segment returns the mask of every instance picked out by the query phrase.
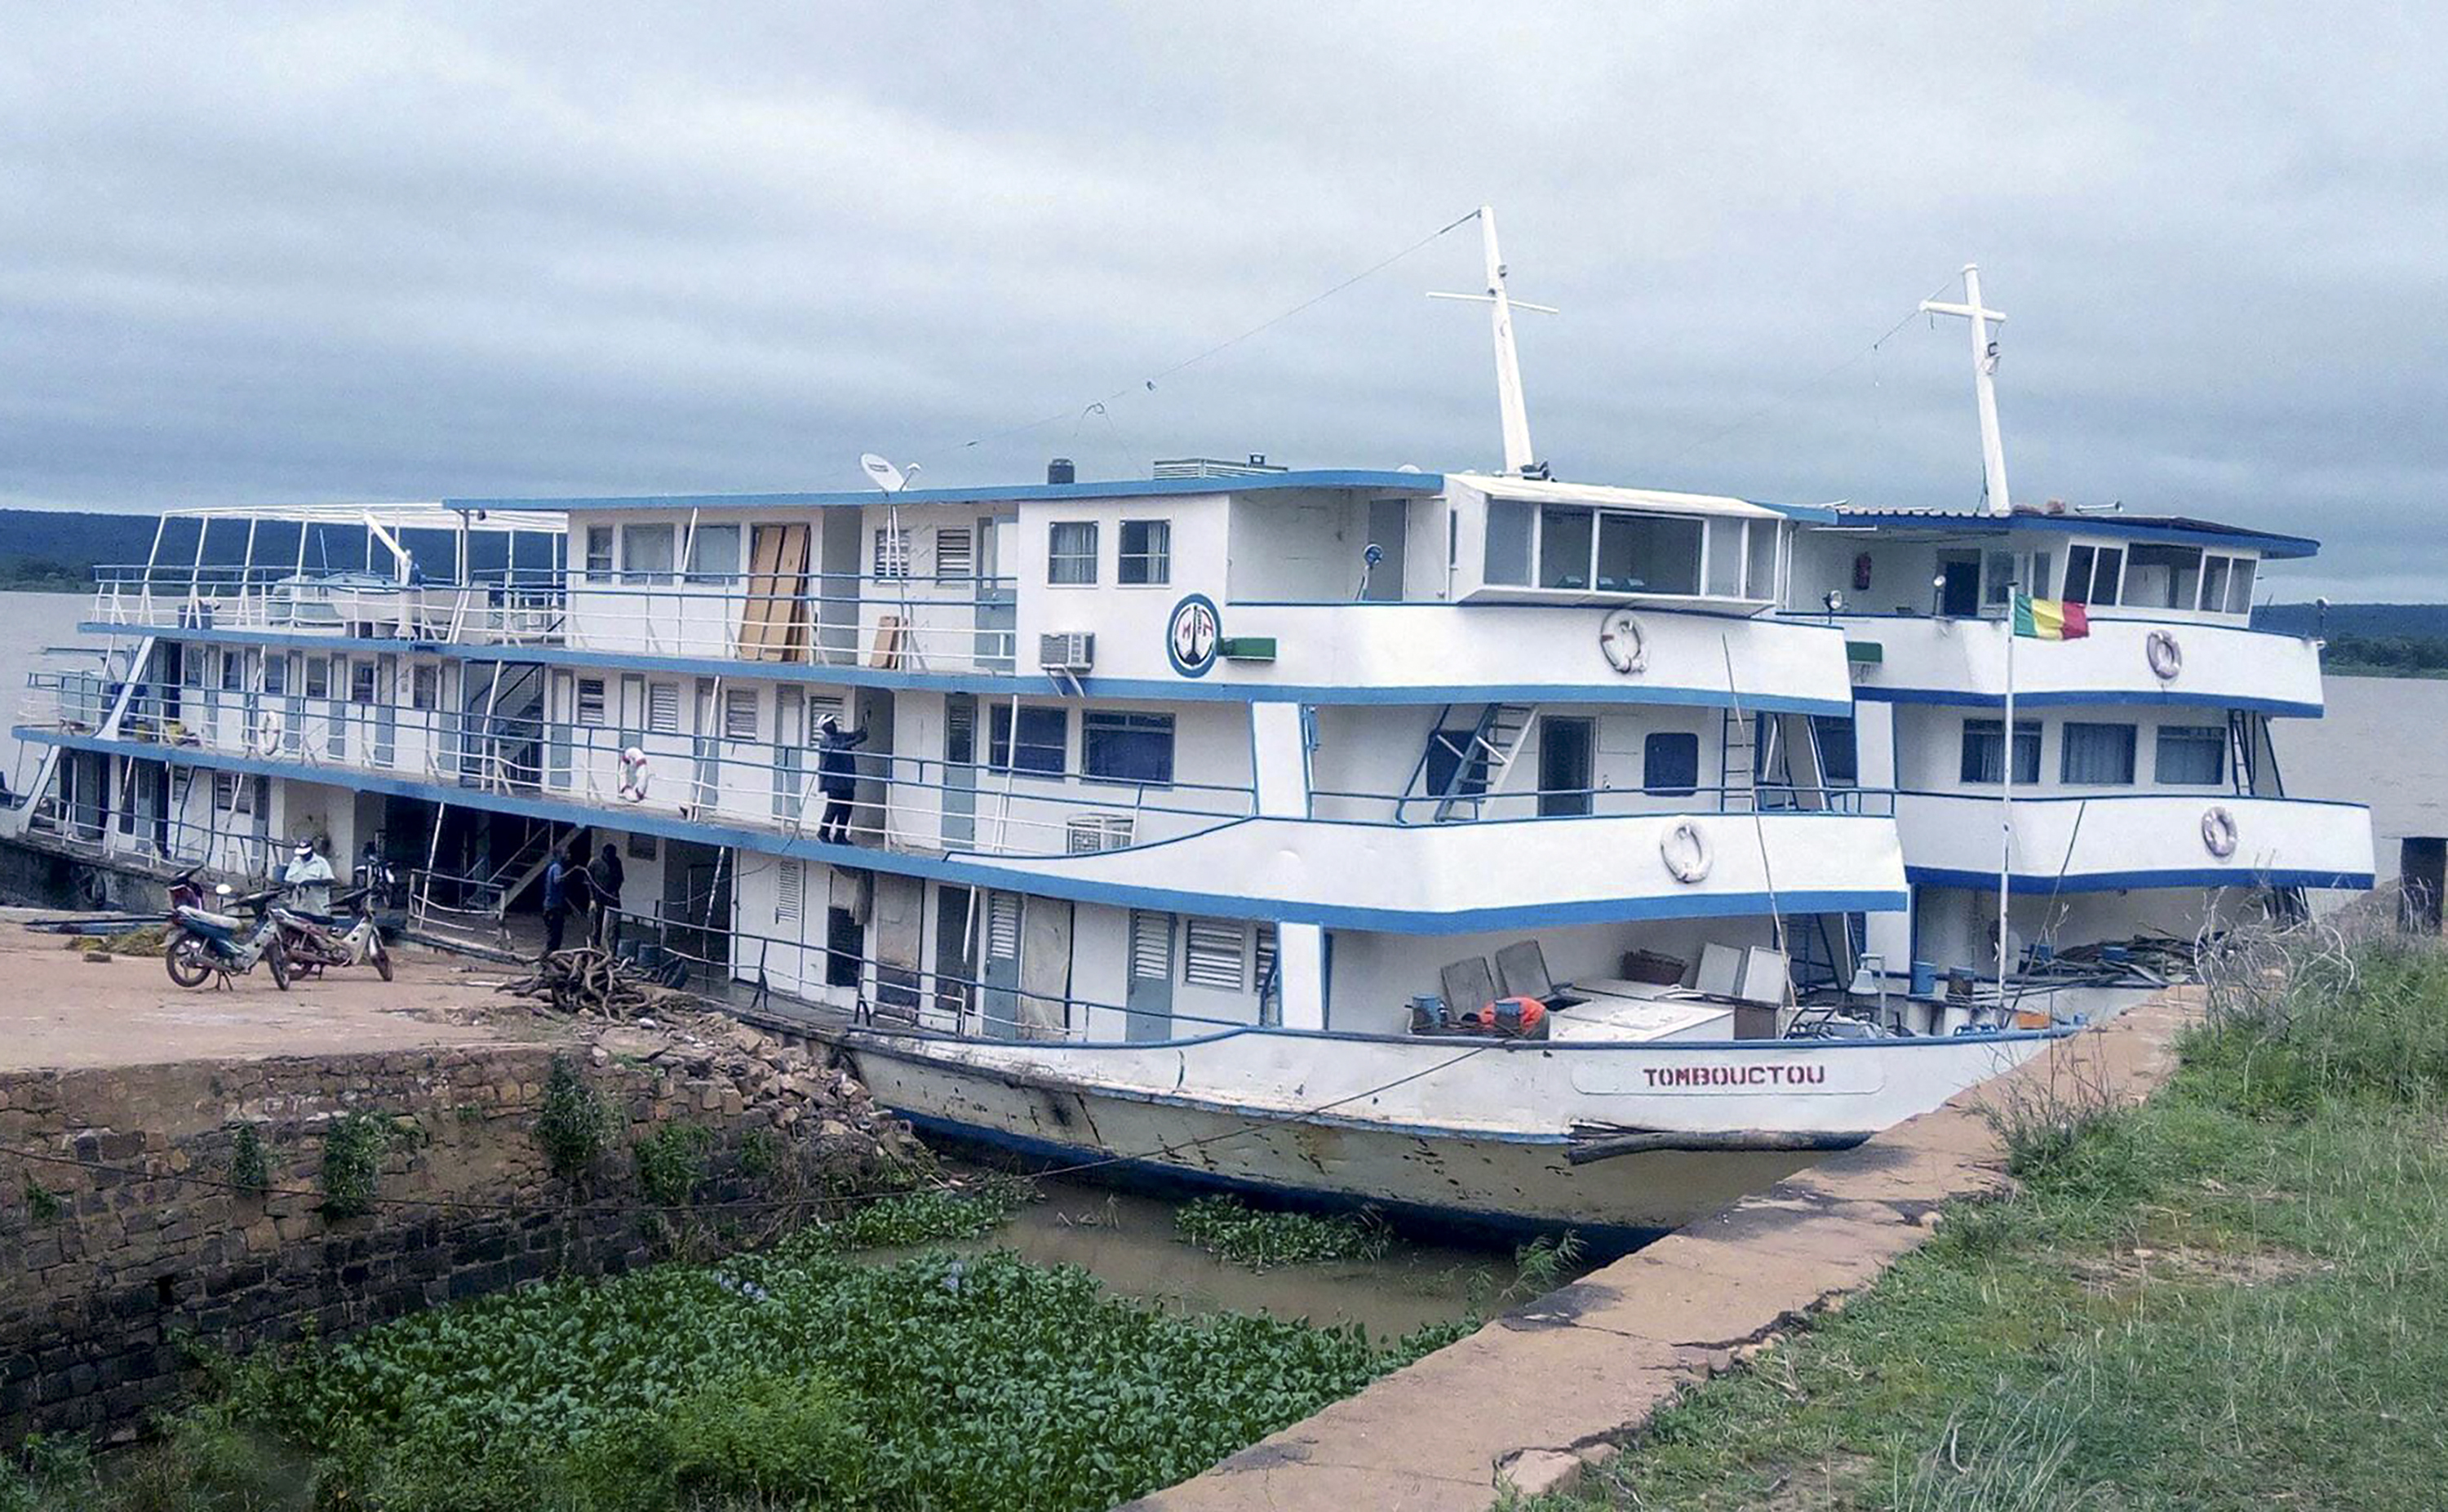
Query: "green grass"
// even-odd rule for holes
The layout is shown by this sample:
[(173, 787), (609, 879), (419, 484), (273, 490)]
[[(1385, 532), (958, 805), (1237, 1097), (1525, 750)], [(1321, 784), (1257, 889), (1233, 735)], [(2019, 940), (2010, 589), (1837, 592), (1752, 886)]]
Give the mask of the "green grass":
[(2175, 1079), (2142, 1108), (2087, 1116), (2075, 1139), (2018, 1141), (2017, 1196), (1949, 1213), (1932, 1245), (1899, 1264), (1864, 1297), (1668, 1408), (1580, 1496), (1539, 1504), (1549, 1508), (2102, 1508), (2438, 1507), (2448, 1474), (2448, 956), (2377, 941), (2339, 957), (2298, 943), (2285, 952), (2291, 988), (2254, 986), (2268, 951), (2231, 964), (2215, 1023), (2188, 1039)]

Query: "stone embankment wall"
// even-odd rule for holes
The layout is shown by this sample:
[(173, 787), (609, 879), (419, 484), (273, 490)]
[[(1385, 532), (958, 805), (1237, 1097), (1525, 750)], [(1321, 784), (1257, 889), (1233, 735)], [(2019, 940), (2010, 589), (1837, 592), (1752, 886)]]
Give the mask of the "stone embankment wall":
[[(146, 1408), (172, 1399), (194, 1362), (189, 1341), (234, 1351), (314, 1330), (327, 1339), (429, 1305), (562, 1275), (616, 1273), (692, 1245), (748, 1243), (813, 1193), (877, 1182), (918, 1154), (905, 1128), (873, 1108), (862, 1088), (809, 1053), (745, 1028), (707, 1022), (680, 1030), (598, 1029), (557, 1044), (488, 1045), (352, 1056), (214, 1062), (0, 1075), (0, 1445), (38, 1432), (130, 1430)], [(556, 1057), (565, 1059), (600, 1112), (601, 1151), (576, 1177), (556, 1176), (538, 1130)], [(333, 1212), (325, 1156), (336, 1131), (344, 1146), (379, 1152), (371, 1210), (351, 1216)], [(640, 1143), (676, 1155), (683, 1200), (672, 1204), (673, 1162), (641, 1183)]]

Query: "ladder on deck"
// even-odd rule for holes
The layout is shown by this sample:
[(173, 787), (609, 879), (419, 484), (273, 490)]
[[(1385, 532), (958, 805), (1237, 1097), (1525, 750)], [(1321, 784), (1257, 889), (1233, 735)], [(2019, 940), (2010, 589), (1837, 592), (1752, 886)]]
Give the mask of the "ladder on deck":
[(1433, 822), (1449, 822), (1467, 806), (1469, 818), (1477, 818), (1485, 800), (1501, 793), (1520, 754), (1524, 736), (1537, 719), (1538, 706), (1498, 702), (1483, 705), (1468, 732), (1446, 726), (1456, 705), (1448, 704), (1440, 712), (1405, 794), (1396, 806), (1396, 822), (1405, 822), (1411, 803), (1433, 803)]
[(1754, 812), (1758, 804), (1757, 775), (1761, 764), (1758, 717), (1739, 714), (1729, 708), (1721, 716), (1719, 798), (1721, 812)]

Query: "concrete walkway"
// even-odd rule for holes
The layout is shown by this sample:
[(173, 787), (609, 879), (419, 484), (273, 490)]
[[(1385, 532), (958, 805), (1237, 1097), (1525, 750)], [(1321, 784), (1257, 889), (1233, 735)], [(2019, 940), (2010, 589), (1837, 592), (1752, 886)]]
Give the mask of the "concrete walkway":
[(2172, 1040), (2198, 1011), (2198, 991), (2179, 988), (2129, 1010), (2105, 1027), (2070, 1038), (2013, 1074), (1808, 1169), (1551, 1294), (1235, 1455), (1195, 1479), (1131, 1504), (1158, 1512), (1483, 1512), (1505, 1487), (1533, 1493), (1565, 1486), (1685, 1388), (1729, 1367), (1740, 1351), (1868, 1285), (1893, 1261), (1926, 1241), (1943, 1203), (2000, 1192), (2008, 1183), (2000, 1145), (1984, 1110), (2040, 1096), (2140, 1098), (2173, 1069)]

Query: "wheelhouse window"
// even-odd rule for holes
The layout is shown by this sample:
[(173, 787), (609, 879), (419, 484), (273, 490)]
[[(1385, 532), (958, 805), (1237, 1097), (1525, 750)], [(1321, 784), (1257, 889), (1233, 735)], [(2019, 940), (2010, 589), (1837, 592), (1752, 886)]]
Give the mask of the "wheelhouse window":
[(1094, 522), (1052, 522), (1049, 526), (1047, 578), (1048, 584), (1082, 585), (1097, 584), (1098, 579), (1098, 525)]
[(1656, 732), (1645, 737), (1643, 755), (1643, 791), (1657, 795), (1690, 795), (1697, 791), (1699, 765), (1699, 737), (1691, 732)]
[(1599, 518), (1594, 580), (1598, 591), (1680, 595), (1692, 595), (1699, 592), (1704, 522), (1697, 518), (1609, 513)]
[(1175, 777), (1175, 718), (1174, 715), (1103, 710), (1084, 711), (1081, 718), (1081, 772), (1088, 777), (1116, 781), (1170, 784)]
[(2069, 548), (2064, 587), (2061, 597), (2065, 602), (2108, 606), (2118, 605), (2124, 560), (2121, 548), (2080, 545)]
[(2153, 779), (2162, 785), (2217, 785), (2226, 781), (2227, 729), (2219, 726), (2162, 726), (2157, 730)]
[(2256, 561), (2250, 558), (2209, 555), (2204, 559), (2199, 603), (2201, 612), (2238, 615), (2249, 614)]
[(1023, 706), (1019, 712), (1018, 735), (1015, 742), (1011, 706), (1006, 703), (992, 706), (988, 764), (993, 770), (1060, 775), (1064, 772), (1067, 751), (1068, 722), (1067, 710), (1058, 706)]
[(1157, 585), (1170, 583), (1170, 522), (1164, 520), (1124, 521), (1120, 523), (1118, 583), (1132, 585)]
[[(1959, 780), (1966, 784), (1997, 784), (2004, 781), (2003, 721), (1997, 719), (1966, 719), (1963, 726)], [(2035, 785), (2039, 779), (2042, 733), (2040, 722), (2018, 720), (2015, 727), (2014, 779), (2018, 785)]]
[(2064, 725), (2061, 739), (2060, 781), (2069, 784), (2094, 785), (2132, 785), (2135, 776), (2135, 727), (2131, 724), (2095, 723), (2070, 721)]
[(2197, 604), (2204, 556), (2198, 547), (2155, 544), (2137, 544), (2131, 548), (2126, 564), (2120, 602), (2129, 606), (2193, 610)]
[(1590, 511), (1550, 508), (1542, 511), (1540, 545), (1540, 586), (1554, 589), (1587, 589), (1592, 584), (1592, 556), (1596, 517)]
[(672, 582), (675, 564), (675, 526), (670, 524), (633, 524), (622, 527), (621, 542), (622, 554), (622, 570), (624, 581), (648, 584)]
[(737, 524), (699, 525), (691, 536), (688, 573), (692, 583), (723, 583), (736, 577), (740, 570), (741, 527)]

